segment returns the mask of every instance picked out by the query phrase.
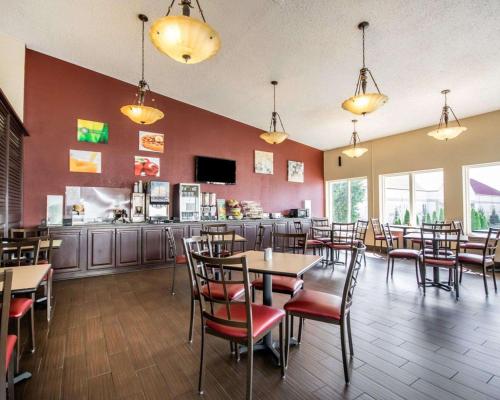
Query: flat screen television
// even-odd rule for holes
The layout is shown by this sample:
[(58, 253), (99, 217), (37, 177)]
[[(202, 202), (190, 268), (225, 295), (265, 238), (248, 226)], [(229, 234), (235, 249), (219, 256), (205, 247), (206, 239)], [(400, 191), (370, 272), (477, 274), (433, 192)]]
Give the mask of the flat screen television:
[(236, 184), (236, 161), (232, 160), (199, 156), (195, 156), (195, 182), (217, 184)]

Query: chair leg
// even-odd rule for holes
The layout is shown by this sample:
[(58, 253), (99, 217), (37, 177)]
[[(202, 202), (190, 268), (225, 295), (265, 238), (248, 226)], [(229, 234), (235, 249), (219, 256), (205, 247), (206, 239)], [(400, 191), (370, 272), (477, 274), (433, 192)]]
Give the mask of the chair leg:
[(364, 266), (366, 267), (366, 262), (367, 264), (366, 259), (366, 253), (363, 253)]
[(492, 274), (494, 285), (494, 289), (496, 293), (497, 291), (497, 285), (495, 271), (495, 265), (493, 265), (492, 268)]
[(8, 367), (7, 375), (8, 389), (8, 397), (6, 397), (10, 400), (14, 400), (15, 399), (14, 392), (15, 394), (14, 380), (14, 376), (15, 362), (16, 354), (12, 354)]
[(415, 268), (417, 284), (418, 286), (420, 283), (418, 268), (418, 259), (415, 259)]
[(304, 322), (304, 318), (299, 318), (299, 326), (298, 338), (297, 340), (299, 345), (301, 343), (302, 333)]
[(388, 255), (387, 269), (386, 276), (386, 283), (388, 280), (390, 268), (390, 265), (391, 259)]
[(281, 378), (285, 378), (286, 363), (285, 358), (284, 332), (283, 320), (282, 320), (279, 325), (279, 336), (280, 352), (280, 356)]
[(487, 297), (488, 295), (487, 278), (486, 271), (486, 267), (483, 263), (483, 280), (485, 289), (485, 293)]
[(15, 372), (18, 376), (20, 369), (21, 347), (21, 318), (17, 318), (16, 321), (16, 334), (17, 338), (16, 345), (16, 353)]
[(394, 269), (394, 264), (395, 260), (393, 257), (392, 261), (391, 274), (391, 278), (392, 280)]
[(175, 261), (174, 261), (172, 277), (171, 294), (172, 296), (175, 295), (175, 281), (176, 269), (176, 265)]
[(189, 343), (192, 343), (193, 337), (194, 320), (195, 316), (195, 300), (193, 299), (191, 299), (191, 306), (190, 323), (188, 339)]
[(50, 275), (48, 280), (47, 281), (47, 319), (48, 323), (50, 323), (52, 314), (52, 276)]
[(464, 265), (460, 264), (460, 270), (459, 279), (459, 283), (463, 282), (462, 281), (463, 271), (463, 266)]
[(345, 337), (345, 328), (343, 320), (340, 325), (340, 336), (342, 353), (343, 367), (345, 380), (346, 384), (348, 384), (350, 379), (349, 378), (349, 373), (348, 368), (346, 348)]
[[(32, 294), (33, 304), (30, 310), (30, 327), (31, 351), (33, 354), (35, 351), (35, 314), (34, 316), (35, 310), (35, 295), (34, 293)], [(48, 297), (47, 300), (48, 302)]]
[(247, 345), (248, 352), (247, 355), (247, 379), (246, 394), (246, 398), (247, 400), (251, 400), (252, 398), (252, 393), (253, 371), (253, 342), (254, 341), (250, 340)]
[(290, 314), (286, 313), (285, 318), (285, 368), (289, 367), (288, 366), (289, 355), (290, 345), (290, 339), (289, 320), (289, 315)]
[(349, 344), (350, 354), (351, 358), (354, 355), (353, 348), (352, 336), (351, 329), (350, 313), (348, 313), (346, 319), (347, 331)]
[[(459, 289), (458, 274), (458, 270), (456, 266), (454, 269), (454, 278), (455, 282), (454, 283), (456, 295), (456, 300), (460, 299), (459, 298)], [(451, 270), (450, 271), (451, 273)]]
[(251, 291), (252, 301), (254, 304), (255, 300), (255, 289), (252, 285)]
[(203, 394), (203, 389), (205, 370), (204, 372), (205, 362), (204, 358), (205, 354), (205, 328), (203, 323), (202, 322), (201, 334), (201, 338), (200, 363), (199, 380), (199, 384), (198, 388), (199, 394)]
[(423, 263), (419, 262), (420, 265), (421, 281), (423, 289), (423, 293), (425, 296), (426, 292), (426, 273), (425, 266)]

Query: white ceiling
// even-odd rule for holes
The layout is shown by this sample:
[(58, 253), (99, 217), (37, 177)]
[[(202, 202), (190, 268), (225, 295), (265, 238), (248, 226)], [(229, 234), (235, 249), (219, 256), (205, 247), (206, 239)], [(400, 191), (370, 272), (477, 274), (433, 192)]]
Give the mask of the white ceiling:
[[(441, 88), (451, 88), (450, 103), (460, 118), (500, 109), (500, 47), (497, 42), (500, 35), (500, 0), (490, 0), (200, 0), (208, 22), (221, 34), (222, 48), (215, 58), (197, 65), (182, 65), (161, 54), (147, 40), (146, 55), (146, 77), (153, 91), (263, 129), (268, 129), (272, 104), (271, 79), (278, 80), (278, 110), (292, 139), (320, 149), (328, 149), (346, 145), (349, 141), (353, 115), (340, 108), (341, 102), (353, 93), (361, 60), (361, 35), (356, 26), (362, 19), (371, 22), (367, 32), (367, 61), (383, 93), (389, 95), (389, 102), (377, 112), (359, 119), (358, 131), (363, 141), (436, 124), (442, 105)], [(145, 13), (153, 20), (165, 14), (171, 0), (45, 0), (0, 0), (0, 31), (23, 40), (30, 48), (134, 84), (140, 78), (140, 22), (135, 15)]]

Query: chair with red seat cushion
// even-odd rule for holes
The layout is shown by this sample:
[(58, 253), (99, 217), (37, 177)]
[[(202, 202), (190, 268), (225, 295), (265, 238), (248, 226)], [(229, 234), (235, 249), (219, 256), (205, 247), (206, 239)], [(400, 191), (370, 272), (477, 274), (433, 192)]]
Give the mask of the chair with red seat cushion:
[[(14, 355), (16, 347), (17, 339), (16, 335), (8, 335), (9, 317), (11, 306), (11, 301), (12, 291), (11, 293), (13, 273), (12, 269), (5, 269), (0, 274), (0, 282), (3, 286), (1, 297), (2, 305), (0, 313), (0, 375), (4, 381), (3, 382), (3, 389), (1, 389), (0, 398), (4, 398), (14, 399), (14, 379), (15, 359)], [(7, 377), (8, 385), (5, 385), (5, 378)]]
[(403, 259), (414, 260), (415, 270), (417, 282), (417, 286), (420, 283), (419, 278), (418, 267), (418, 263), (420, 254), (420, 250), (408, 249), (396, 249), (394, 245), (395, 239), (391, 231), (389, 223), (382, 225), (383, 233), (387, 248), (387, 266), (386, 281), (388, 281), (390, 271), (392, 280), (394, 269), (395, 259)]
[(487, 269), (491, 268), (495, 292), (497, 291), (497, 287), (494, 262), (496, 249), (500, 238), (500, 229), (494, 228), (490, 228), (485, 242), (481, 254), (467, 253), (462, 253), (458, 254), (458, 262), (460, 266), (460, 281), (461, 283), (463, 272), (463, 266), (466, 265), (481, 267), (482, 269), (483, 281), (486, 295), (488, 295), (487, 274)]
[(330, 259), (338, 261), (340, 251), (345, 251), (345, 265), (347, 266), (348, 255), (352, 250), (353, 246), (355, 242), (355, 223), (338, 223), (334, 222), (331, 226), (331, 240), (327, 245), (330, 250)]
[[(201, 355), (199, 385), (198, 390), (202, 395), (205, 370), (206, 334), (226, 339), (235, 344), (237, 354), (239, 354), (239, 345), (247, 346), (247, 372), (246, 399), (252, 399), (253, 363), (253, 346), (274, 328), (279, 325), (280, 337), (280, 360), (282, 377), (285, 377), (285, 365), (283, 336), (283, 320), (286, 314), (282, 310), (262, 305), (252, 304), (250, 296), (250, 284), (246, 257), (218, 258), (208, 257), (192, 252), (191, 256), (193, 263), (201, 266), (195, 270), (195, 281), (199, 292), (203, 292), (202, 285), (209, 286), (213, 284), (222, 284), (225, 295), (222, 299), (215, 297), (210, 293), (199, 297), (199, 301), (201, 313)], [(244, 296), (237, 301), (228, 297), (228, 285), (244, 285)], [(237, 265), (241, 268), (242, 279), (226, 279), (226, 270)], [(220, 368), (219, 364), (210, 363), (216, 368)], [(221, 277), (221, 281), (214, 279), (217, 275)]]
[[(359, 242), (365, 245), (366, 247), (366, 238), (369, 222), (364, 220), (357, 220), (355, 228), (355, 232), (354, 237), (355, 242)], [(364, 264), (366, 267), (366, 252), (364, 255)]]
[(421, 284), (425, 296), (426, 290), (426, 267), (441, 268), (447, 268), (450, 272), (449, 282), (451, 278), (451, 273), (453, 274), (453, 282), (457, 301), (459, 296), (458, 255), (461, 231), (458, 229), (447, 229), (452, 227), (447, 225), (444, 230), (439, 228), (445, 224), (436, 224), (436, 227), (421, 229), (421, 239), (422, 243), (429, 241), (433, 249), (428, 248), (424, 248), (419, 257), (421, 277)]
[(311, 290), (301, 290), (291, 299), (286, 303), (284, 307), (286, 314), (286, 332), (285, 336), (286, 344), (286, 355), (285, 359), (288, 366), (290, 350), (289, 332), (288, 331), (290, 318), (299, 317), (300, 321), (299, 330), (299, 344), (301, 339), (304, 319), (311, 319), (340, 326), (342, 357), (344, 370), (345, 382), (349, 383), (350, 377), (345, 339), (346, 329), (348, 340), (351, 360), (354, 353), (351, 333), (350, 310), (352, 304), (353, 294), (357, 281), (358, 274), (366, 247), (361, 243), (357, 243), (353, 250), (351, 258), (350, 264), (347, 270), (342, 296)]
[(377, 242), (380, 241), (379, 250), (381, 254), (382, 251), (382, 247), (385, 239), (383, 233), (382, 229), (381, 224), (378, 218), (371, 218), (371, 222), (373, 235), (374, 239), (374, 246), (377, 247)]

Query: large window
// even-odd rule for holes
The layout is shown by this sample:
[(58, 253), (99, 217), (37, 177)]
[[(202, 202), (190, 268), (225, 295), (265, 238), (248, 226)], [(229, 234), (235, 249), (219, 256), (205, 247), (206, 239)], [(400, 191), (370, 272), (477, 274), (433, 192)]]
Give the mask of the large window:
[(441, 221), (445, 220), (444, 211), (443, 170), (431, 170), (429, 171), (424, 171), (387, 175), (380, 176), (381, 198), (381, 214), (383, 223), (411, 225), (419, 225), (423, 222), (430, 222)]
[(466, 226), (469, 231), (487, 230), (490, 226), (500, 228), (500, 218), (498, 213), (500, 213), (500, 163), (494, 164), (487, 164), (468, 166), (464, 167), (465, 189), (465, 206)]
[(334, 222), (355, 222), (359, 219), (364, 220), (368, 219), (367, 181), (366, 178), (352, 178), (354, 179), (338, 180), (328, 182), (328, 209), (330, 218)]

